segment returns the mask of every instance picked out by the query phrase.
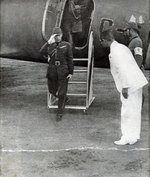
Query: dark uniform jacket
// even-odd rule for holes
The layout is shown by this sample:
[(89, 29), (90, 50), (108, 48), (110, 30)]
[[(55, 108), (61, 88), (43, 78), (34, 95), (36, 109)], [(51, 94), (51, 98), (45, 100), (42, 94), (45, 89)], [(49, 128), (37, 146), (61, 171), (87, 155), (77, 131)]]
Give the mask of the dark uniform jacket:
[(135, 56), (134, 49), (137, 47), (143, 48), (143, 46), (141, 38), (139, 36), (135, 36), (135, 37), (131, 39), (129, 45), (128, 46), (134, 56)]
[(49, 64), (46, 77), (49, 79), (55, 79), (53, 78), (58, 77), (58, 79), (62, 79), (66, 78), (68, 74), (73, 74), (73, 68), (74, 70), (73, 61), (72, 48), (70, 44), (70, 43), (63, 41), (59, 42), (61, 43), (55, 44), (57, 43), (48, 44), (44, 45), (41, 50), (41, 54), (51, 57), (50, 58)]
[[(144, 61), (143, 60), (143, 55), (142, 54), (143, 44), (141, 39), (138, 35), (130, 39), (130, 41), (128, 47), (131, 51), (139, 67), (141, 68), (142, 65)], [(134, 50), (137, 49), (136, 51)]]

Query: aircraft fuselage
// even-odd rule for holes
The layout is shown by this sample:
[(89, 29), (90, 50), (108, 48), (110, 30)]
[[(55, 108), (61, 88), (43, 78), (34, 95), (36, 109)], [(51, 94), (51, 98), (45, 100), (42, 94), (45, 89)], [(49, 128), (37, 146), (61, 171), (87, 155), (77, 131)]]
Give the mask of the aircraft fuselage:
[[(1, 26), (0, 41), (1, 39), (0, 56), (3, 57), (12, 58), (31, 61), (40, 62), (46, 62), (44, 58), (40, 56), (39, 51), (41, 47), (45, 42), (43, 35), (43, 25), (45, 25), (44, 32), (50, 36), (52, 32), (53, 27), (57, 25), (62, 25), (63, 19), (65, 19), (64, 14), (66, 6), (65, 6), (67, 1), (63, 0), (49, 0), (49, 7), (53, 10), (47, 10), (51, 12), (45, 16), (48, 20), (43, 23), (44, 14), (47, 0), (32, 0), (28, 1), (24, 0), (1, 0), (0, 4), (1, 8)], [(142, 39), (144, 46), (144, 57), (146, 57), (149, 39), (149, 31), (150, 27), (149, 20), (149, 0), (125, 0), (87, 0), (87, 2), (91, 3), (93, 7), (91, 14), (91, 19), (89, 27), (89, 34), (92, 29), (94, 36), (94, 50), (95, 66), (102, 67), (109, 67), (109, 62), (107, 56), (108, 51), (105, 50), (101, 45), (99, 41), (100, 35), (100, 26), (102, 19), (112, 20), (114, 25), (114, 29), (120, 28), (124, 28), (127, 21), (131, 18), (135, 18), (140, 25), (140, 35)], [(79, 54), (81, 58), (87, 56), (87, 47), (86, 43), (82, 46), (74, 49), (74, 57), (78, 57)], [(116, 31), (115, 34), (117, 40), (122, 43), (127, 44), (127, 39), (120, 33)], [(87, 35), (87, 40), (89, 35)]]

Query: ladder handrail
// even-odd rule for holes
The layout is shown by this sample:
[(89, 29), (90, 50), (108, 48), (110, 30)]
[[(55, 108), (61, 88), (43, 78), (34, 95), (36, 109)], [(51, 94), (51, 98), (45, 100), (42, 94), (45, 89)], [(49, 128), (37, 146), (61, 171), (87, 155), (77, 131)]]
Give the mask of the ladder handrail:
[(90, 98), (90, 97), (92, 93), (92, 97), (93, 97), (93, 93), (90, 92), (92, 92), (93, 88), (93, 70), (94, 62), (93, 53), (94, 55), (93, 50), (94, 50), (93, 43), (93, 31), (91, 31), (89, 39), (88, 52), (88, 66), (87, 81), (87, 92), (86, 105), (88, 109), (89, 106), (92, 98)]
[(46, 40), (47, 42), (47, 38), (45, 34), (45, 25), (47, 13), (50, 1), (51, 0), (47, 0), (44, 11), (42, 23), (42, 35), (45, 41)]

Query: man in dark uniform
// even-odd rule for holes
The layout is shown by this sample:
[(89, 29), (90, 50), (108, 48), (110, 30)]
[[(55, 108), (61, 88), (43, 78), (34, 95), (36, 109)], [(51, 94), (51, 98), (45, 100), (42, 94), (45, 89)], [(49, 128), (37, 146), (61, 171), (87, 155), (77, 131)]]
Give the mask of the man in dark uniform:
[(53, 34), (49, 40), (40, 50), (41, 54), (48, 56), (48, 60), (49, 64), (46, 77), (47, 77), (48, 81), (48, 88), (50, 93), (55, 96), (58, 97), (58, 109), (56, 119), (56, 121), (60, 121), (62, 118), (63, 111), (65, 106), (66, 98), (68, 83), (69, 78), (71, 78), (73, 73), (74, 66), (73, 65), (73, 60), (72, 49), (70, 43), (63, 41), (62, 40), (62, 31), (59, 27), (55, 27), (53, 30)]
[[(68, 41), (73, 47), (74, 42), (73, 44), (73, 38), (72, 33), (74, 33), (73, 27), (74, 29), (74, 23), (79, 21), (81, 20), (81, 16), (80, 12), (81, 8), (79, 4), (79, 0), (68, 0), (66, 6), (66, 8), (63, 15), (65, 17), (63, 23), (62, 22), (62, 27), (64, 32), (64, 36), (63, 36), (66, 41)], [(82, 30), (79, 28), (82, 28), (82, 24), (80, 23), (79, 27), (78, 25), (79, 30)]]
[(143, 70), (144, 69), (143, 66), (143, 44), (141, 39), (139, 35), (139, 30), (137, 24), (138, 23), (132, 22), (128, 22), (127, 25), (126, 34), (129, 38), (129, 42), (128, 47), (131, 51), (139, 67), (139, 68)]
[[(126, 34), (129, 38), (129, 42), (128, 47), (132, 53), (134, 57), (136, 62), (141, 70), (144, 71), (144, 67), (143, 54), (143, 44), (141, 39), (139, 35), (139, 31), (137, 23), (133, 22), (129, 22), (127, 23)], [(143, 92), (142, 97), (142, 105), (143, 107), (145, 97)]]

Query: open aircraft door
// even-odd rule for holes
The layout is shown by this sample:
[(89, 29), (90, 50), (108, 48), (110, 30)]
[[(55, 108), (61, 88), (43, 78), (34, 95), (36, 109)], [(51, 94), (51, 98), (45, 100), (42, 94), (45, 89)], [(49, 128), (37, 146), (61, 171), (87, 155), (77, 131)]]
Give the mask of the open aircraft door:
[(52, 31), (55, 26), (59, 26), (61, 25), (61, 21), (64, 8), (66, 1), (64, 0), (65, 1), (59, 0), (47, 0), (45, 7), (44, 14), (43, 13), (42, 29), (42, 35), (44, 40), (47, 41), (50, 37), (52, 33)]

